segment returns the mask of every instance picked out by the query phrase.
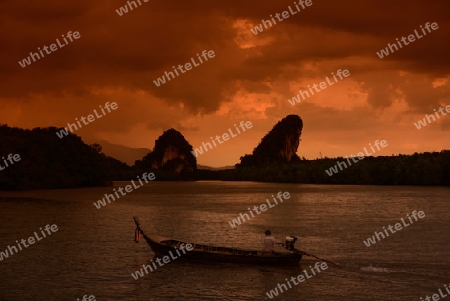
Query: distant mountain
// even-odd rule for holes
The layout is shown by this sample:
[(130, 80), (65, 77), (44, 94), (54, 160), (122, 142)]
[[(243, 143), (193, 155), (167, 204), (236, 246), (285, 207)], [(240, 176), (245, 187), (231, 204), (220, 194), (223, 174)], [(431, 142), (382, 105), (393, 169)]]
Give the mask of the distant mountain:
[(131, 166), (135, 165), (135, 161), (140, 159), (150, 152), (152, 150), (145, 148), (131, 148), (123, 145), (115, 144), (105, 140), (101, 140), (96, 142), (102, 146), (103, 153), (107, 155), (117, 159)]
[[(131, 148), (123, 145), (115, 144), (105, 140), (93, 140), (89, 142), (95, 143), (95, 141), (102, 146), (102, 152), (106, 155), (117, 159), (128, 164), (128, 165), (133, 166), (136, 160), (139, 160), (152, 151), (147, 148)], [(216, 170), (214, 171), (223, 170), (234, 169), (234, 166), (214, 167), (203, 165), (196, 164), (198, 169), (209, 170)]]
[(303, 120), (297, 115), (288, 115), (276, 124), (270, 132), (263, 137), (259, 145), (254, 149), (252, 154), (240, 158), (241, 162), (235, 166), (238, 167), (262, 166), (267, 164), (278, 163), (286, 163), (299, 160), (299, 158), (296, 154), (298, 148), (303, 127)]
[(166, 131), (156, 140), (154, 149), (140, 160), (136, 161), (135, 167), (139, 169), (143, 169), (147, 168), (161, 170), (178, 173), (191, 173), (197, 171), (197, 165), (196, 158), (192, 155), (193, 147), (186, 140), (182, 134), (174, 129), (170, 129)]

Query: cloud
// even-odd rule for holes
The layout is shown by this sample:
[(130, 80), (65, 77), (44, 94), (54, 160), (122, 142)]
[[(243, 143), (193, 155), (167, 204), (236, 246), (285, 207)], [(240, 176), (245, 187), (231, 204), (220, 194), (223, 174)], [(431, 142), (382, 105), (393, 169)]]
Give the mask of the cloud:
[[(313, 5), (255, 36), (249, 30), (272, 14), (284, 12), (294, 1), (205, 1), (186, 2), (151, 0), (120, 17), (115, 11), (128, 2), (123, 0), (96, 2), (84, 0), (73, 2), (54, 2), (45, 0), (38, 2), (0, 1), (0, 24), (4, 30), (0, 34), (3, 46), (0, 51), (0, 115), (4, 122), (25, 127), (54, 125), (62, 126), (108, 101), (117, 101), (119, 108), (112, 117), (97, 121), (79, 132), (83, 135), (92, 136), (103, 135), (124, 141), (127, 134), (134, 143), (141, 140), (130, 136), (138, 128), (140, 135), (147, 130), (156, 136), (158, 131), (172, 127), (182, 129), (200, 142), (202, 128), (220, 129), (231, 126), (214, 124), (215, 120), (234, 122), (240, 118), (250, 118), (261, 122), (255, 129), (254, 140), (285, 115), (297, 112), (308, 121), (304, 127), (322, 132), (318, 136), (325, 137), (327, 131), (341, 132), (342, 137), (354, 130), (356, 124), (368, 130), (388, 115), (396, 122), (407, 122), (400, 116), (417, 117), (449, 101), (450, 63), (448, 59), (450, 22), (447, 17), (450, 1), (439, 0), (428, 3), (416, 1), (313, 1)], [(299, 88), (324, 78), (338, 69), (348, 69), (352, 73), (349, 78), (293, 109), (286, 100), (296, 94)], [(376, 53), (399, 38), (410, 34), (427, 22), (437, 22), (440, 29), (380, 60)], [(82, 37), (24, 68), (17, 63), (44, 45), (49, 45), (69, 31), (79, 31)], [(204, 50), (214, 50), (214, 58), (159, 87), (152, 82), (179, 64), (184, 64)], [(437, 87), (436, 80), (443, 80)], [(314, 110), (306, 105), (314, 105)]]

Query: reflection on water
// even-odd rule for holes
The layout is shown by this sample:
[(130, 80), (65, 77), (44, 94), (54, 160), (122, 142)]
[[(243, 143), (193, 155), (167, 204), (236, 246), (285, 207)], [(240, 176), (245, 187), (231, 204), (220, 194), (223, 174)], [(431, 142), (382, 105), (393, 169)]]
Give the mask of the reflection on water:
[[(449, 202), (450, 188), (310, 185), (228, 182), (153, 182), (99, 209), (92, 204), (110, 191), (112, 187), (0, 193), (0, 251), (47, 224), (58, 224), (58, 232), (0, 262), (0, 300), (74, 300), (85, 295), (95, 295), (96, 300), (264, 300), (268, 291), (313, 265), (317, 259), (306, 257), (299, 266), (290, 268), (173, 261), (137, 280), (130, 275), (150, 262), (154, 255), (142, 239), (140, 244), (133, 243), (135, 226), (132, 217), (138, 216), (145, 230), (162, 235), (200, 243), (257, 249), (261, 249), (264, 232), (268, 228), (279, 240), (290, 234), (299, 237), (296, 248), (342, 264), (343, 270), (331, 266), (320, 274), (284, 292), (273, 300), (411, 300), (435, 292), (441, 284), (450, 282), (450, 267)], [(366, 247), (362, 242), (385, 226), (393, 223), (415, 210), (424, 210), (426, 217), (370, 247)], [(279, 191), (290, 192), (291, 198), (232, 229), (228, 222), (239, 215), (260, 204)], [(116, 186), (129, 183), (116, 182)]]

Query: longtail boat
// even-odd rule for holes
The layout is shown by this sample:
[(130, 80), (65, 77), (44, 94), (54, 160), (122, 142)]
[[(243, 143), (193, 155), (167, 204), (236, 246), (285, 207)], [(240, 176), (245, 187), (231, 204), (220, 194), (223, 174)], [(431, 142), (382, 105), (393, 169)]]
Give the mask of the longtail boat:
[[(267, 265), (274, 265), (293, 266), (299, 263), (305, 253), (294, 248), (294, 244), (297, 238), (292, 236), (286, 237), (285, 245), (286, 251), (273, 253), (269, 252), (265, 252), (258, 250), (251, 250), (229, 247), (212, 246), (200, 244), (162, 237), (162, 236), (145, 233), (142, 229), (138, 219), (134, 217), (135, 225), (136, 223), (135, 241), (139, 242), (141, 233), (144, 238), (156, 256), (166, 255), (179, 253), (183, 250), (183, 254), (179, 258), (189, 260), (200, 260), (239, 263), (243, 263)], [(189, 243), (191, 245), (190, 250), (186, 248)], [(188, 251), (184, 251), (185, 247)]]

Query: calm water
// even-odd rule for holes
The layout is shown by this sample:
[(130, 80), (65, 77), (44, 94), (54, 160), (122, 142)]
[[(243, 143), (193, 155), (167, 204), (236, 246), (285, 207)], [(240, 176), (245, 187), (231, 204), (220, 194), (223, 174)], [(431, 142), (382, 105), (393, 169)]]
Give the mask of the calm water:
[[(281, 294), (272, 300), (418, 300), (422, 297), (433, 294), (450, 282), (450, 188), (307, 185), (228, 182), (200, 182), (194, 183), (154, 182), (140, 188), (101, 209), (96, 209), (92, 203), (104, 194), (112, 192), (112, 187), (0, 193), (0, 252), (15, 244), (15, 240), (26, 239), (45, 225), (58, 224), (59, 231), (0, 262), (0, 300), (76, 300), (84, 295), (93, 295), (100, 300), (269, 300), (265, 293), (317, 261), (313, 258), (305, 258), (298, 267), (285, 268), (174, 261), (135, 281), (131, 275), (154, 257), (147, 243), (133, 243), (134, 229), (133, 215), (139, 216), (144, 230), (189, 241), (261, 249), (264, 230), (271, 229), (273, 234), (280, 239), (290, 234), (300, 237), (297, 248), (342, 264), (343, 269), (330, 267), (318, 275)], [(264, 203), (266, 199), (279, 191), (289, 191), (291, 198), (232, 230), (228, 222), (250, 207)], [(393, 225), (415, 210), (423, 210), (427, 216), (370, 247), (366, 247), (363, 242), (384, 226)], [(126, 184), (118, 181), (115, 186)]]

